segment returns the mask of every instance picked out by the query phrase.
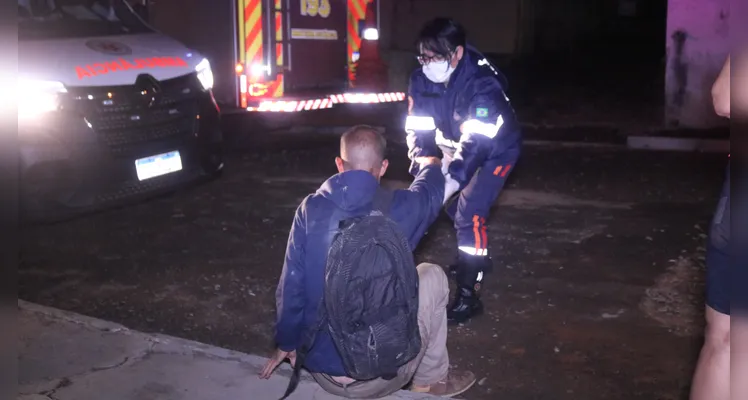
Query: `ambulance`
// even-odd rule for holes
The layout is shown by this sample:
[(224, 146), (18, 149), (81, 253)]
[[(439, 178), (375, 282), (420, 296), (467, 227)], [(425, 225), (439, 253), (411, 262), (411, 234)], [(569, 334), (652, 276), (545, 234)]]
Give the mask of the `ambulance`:
[(213, 68), (208, 57), (157, 31), (147, 23), (124, 0), (18, 0), (18, 73), (17, 90), (13, 95), (17, 101), (20, 157), (20, 205), (23, 220), (54, 220), (169, 191), (186, 184), (218, 175), (223, 167), (221, 147), (222, 135), (219, 124), (219, 108), (212, 94), (214, 83)]
[(387, 82), (376, 85), (364, 84), (370, 77), (361, 75), (360, 63), (381, 63), (377, 53), (380, 23), (380, 5), (378, 0), (148, 0), (149, 21), (163, 33), (177, 39), (205, 55), (210, 60), (215, 76), (214, 95), (225, 112), (296, 112), (325, 109), (346, 103), (367, 104), (403, 102), (406, 98), (405, 93), (389, 90)]

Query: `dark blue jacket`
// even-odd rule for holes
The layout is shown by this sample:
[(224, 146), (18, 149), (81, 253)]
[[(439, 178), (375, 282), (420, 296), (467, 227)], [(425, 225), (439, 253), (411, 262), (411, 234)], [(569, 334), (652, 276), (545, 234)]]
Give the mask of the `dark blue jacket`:
[[(449, 174), (464, 187), (470, 180), (475, 172), (486, 160), (497, 157), (506, 150), (519, 148), (521, 137), (520, 128), (509, 100), (505, 95), (506, 79), (485, 57), (472, 47), (468, 47), (462, 59), (450, 77), (447, 85), (430, 81), (420, 68), (411, 75), (409, 89), (409, 116), (421, 117), (413, 120), (416, 124), (405, 123), (409, 136), (410, 157), (427, 156), (440, 156), (440, 148), (454, 153), (454, 160), (449, 167)], [(478, 127), (463, 135), (460, 128), (466, 121), (473, 121), (464, 127)], [(424, 123), (423, 118), (433, 118), (433, 123)]]
[[(339, 216), (343, 218), (365, 215), (371, 211), (373, 198), (379, 186), (378, 182), (369, 172), (353, 170), (335, 175), (326, 181), (315, 193), (305, 198), (296, 211), (288, 241), (284, 266), (276, 293), (277, 310), (276, 343), (281, 350), (291, 351), (299, 348), (308, 331), (317, 320), (318, 308), (324, 289), (324, 276), (327, 254), (334, 232), (330, 221)], [(439, 166), (428, 166), (420, 172), (408, 190), (395, 190), (389, 216), (401, 227), (413, 250), (440, 212), (444, 196), (445, 180)], [(335, 346), (327, 332), (320, 332), (305, 362), (305, 367), (312, 372), (320, 372), (335, 376), (346, 376), (345, 371)]]

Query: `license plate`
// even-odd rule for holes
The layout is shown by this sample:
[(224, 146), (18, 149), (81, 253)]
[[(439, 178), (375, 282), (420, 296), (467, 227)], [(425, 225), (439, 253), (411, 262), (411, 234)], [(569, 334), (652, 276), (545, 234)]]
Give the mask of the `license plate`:
[(137, 175), (140, 181), (167, 174), (182, 170), (182, 164), (180, 154), (178, 151), (172, 151), (170, 152), (156, 155), (136, 160), (135, 163)]

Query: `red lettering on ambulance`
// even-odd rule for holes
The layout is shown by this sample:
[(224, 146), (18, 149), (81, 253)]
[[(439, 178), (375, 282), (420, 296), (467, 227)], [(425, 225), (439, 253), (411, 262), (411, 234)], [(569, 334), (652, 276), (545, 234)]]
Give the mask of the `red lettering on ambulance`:
[(189, 65), (180, 57), (175, 57), (175, 60), (176, 66), (181, 67), (186, 67)]
[(92, 65), (94, 69), (97, 74), (106, 74), (109, 72), (106, 65), (100, 63), (96, 63)]
[(121, 58), (120, 60), (119, 60), (123, 67), (123, 71), (124, 70), (134, 69), (135, 67), (126, 60)]
[(78, 79), (82, 79), (86, 77), (90, 77), (91, 75), (87, 70), (80, 66), (78, 66), (76, 67), (76, 71), (78, 78)]
[(133, 69), (177, 67), (189, 67), (188, 63), (180, 57), (152, 57), (150, 58), (143, 58), (135, 59), (131, 62), (123, 58), (118, 60), (99, 63), (95, 63), (91, 65), (81, 66), (76, 66), (76, 73), (79, 79), (106, 74), (110, 72), (123, 71)]
[(108, 62), (107, 65), (108, 71), (115, 72), (113, 71), (118, 71), (123, 69), (121, 65), (116, 61), (110, 61), (112, 62)]

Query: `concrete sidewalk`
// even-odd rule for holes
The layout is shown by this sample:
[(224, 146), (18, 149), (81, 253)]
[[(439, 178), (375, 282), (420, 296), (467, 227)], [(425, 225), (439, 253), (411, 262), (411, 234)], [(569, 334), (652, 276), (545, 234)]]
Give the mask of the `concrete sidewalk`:
[[(261, 380), (256, 376), (267, 359), (168, 336), (136, 332), (120, 325), (30, 303), (19, 300), (18, 331), (19, 338), (18, 361), (19, 400), (156, 400), (277, 400), (284, 393), (291, 371), (287, 363), (279, 368), (270, 380)], [(300, 386), (290, 398), (297, 400), (326, 400), (341, 399), (324, 391), (305, 373)], [(385, 399), (390, 400), (439, 399), (435, 397), (402, 391)]]

